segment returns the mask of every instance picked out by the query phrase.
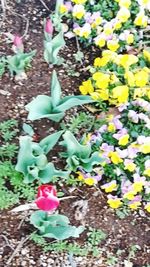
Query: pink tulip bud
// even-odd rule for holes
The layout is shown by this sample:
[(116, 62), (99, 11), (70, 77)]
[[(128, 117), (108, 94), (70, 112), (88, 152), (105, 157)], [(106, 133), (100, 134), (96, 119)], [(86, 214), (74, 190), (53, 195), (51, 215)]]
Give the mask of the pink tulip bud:
[(47, 211), (55, 210), (59, 205), (59, 200), (56, 195), (57, 193), (55, 189), (52, 185), (48, 185), (47, 184), (39, 186), (38, 191), (37, 198), (35, 202), (37, 206), (40, 210)]
[(15, 35), (14, 37), (13, 44), (18, 48), (24, 47), (23, 46), (23, 44), (22, 39), (19, 35)]
[(53, 34), (53, 25), (51, 20), (49, 19), (47, 19), (45, 26), (45, 32), (46, 32), (51, 35)]

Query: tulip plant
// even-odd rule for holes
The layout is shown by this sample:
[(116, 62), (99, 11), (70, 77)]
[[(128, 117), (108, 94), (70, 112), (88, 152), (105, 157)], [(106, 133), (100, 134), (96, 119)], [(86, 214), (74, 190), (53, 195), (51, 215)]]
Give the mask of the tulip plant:
[(40, 210), (39, 211), (35, 211), (31, 216), (30, 221), (34, 226), (34, 227), (38, 229), (40, 234), (44, 237), (57, 239), (60, 240), (66, 239), (70, 237), (79, 237), (79, 235), (83, 232), (84, 228), (85, 227), (79, 226), (80, 227), (71, 226), (69, 220), (66, 216), (54, 213), (54, 212), (59, 205), (60, 202), (56, 194), (57, 194), (55, 189), (52, 185), (46, 184), (47, 185), (42, 185), (38, 188), (38, 192), (36, 201), (35, 202), (37, 206)]
[(51, 96), (41, 95), (38, 96), (33, 100), (26, 106), (27, 111), (29, 111), (28, 118), (30, 120), (35, 120), (43, 118), (47, 118), (53, 121), (58, 122), (64, 117), (66, 111), (71, 108), (78, 105), (81, 105), (94, 102), (94, 100), (92, 100), (90, 96), (80, 96), (82, 95), (74, 96), (67, 96), (63, 98), (61, 98), (61, 87), (57, 77), (57, 75), (55, 71), (53, 71), (51, 83)]
[(61, 136), (63, 131), (58, 131), (58, 132), (48, 136), (39, 142), (40, 143), (33, 142), (31, 137), (29, 136), (24, 136), (20, 138), (20, 148), (18, 156), (18, 161), (16, 166), (16, 170), (24, 174), (24, 182), (26, 183), (30, 183), (34, 181), (35, 179), (39, 179), (42, 183), (47, 183), (53, 180), (54, 176), (55, 177), (67, 178), (69, 173), (70, 172), (66, 171), (56, 170), (53, 163), (49, 163), (46, 156), (51, 150), (57, 142), (58, 140)]
[(87, 144), (84, 145), (79, 143), (72, 133), (70, 131), (66, 131), (63, 136), (64, 140), (64, 141), (61, 142), (61, 145), (64, 145), (67, 149), (67, 153), (64, 153), (64, 154), (67, 158), (67, 160), (68, 168), (73, 171), (75, 171), (80, 168), (81, 169), (85, 170), (83, 171), (91, 172), (93, 168), (94, 165), (98, 165), (102, 162), (102, 158), (100, 157), (98, 152), (92, 152), (90, 143), (89, 145)]
[(48, 19), (45, 24), (44, 33), (45, 37), (44, 44), (44, 57), (45, 61), (49, 64), (57, 65), (61, 65), (63, 61), (63, 58), (59, 57), (58, 54), (59, 53), (60, 49), (64, 47), (65, 43), (63, 35), (63, 32), (61, 28), (60, 32), (54, 37), (53, 36), (53, 30), (54, 32), (52, 21), (49, 19)]
[(16, 75), (21, 78), (26, 78), (25, 69), (31, 67), (30, 62), (31, 64), (32, 59), (36, 52), (35, 50), (32, 51), (28, 53), (24, 53), (24, 48), (23, 44), (22, 39), (20, 36), (16, 35), (15, 37), (14, 35), (13, 45), (13, 49), (15, 53), (15, 55), (11, 56), (7, 56), (7, 62), (8, 68), (10, 72), (11, 76)]

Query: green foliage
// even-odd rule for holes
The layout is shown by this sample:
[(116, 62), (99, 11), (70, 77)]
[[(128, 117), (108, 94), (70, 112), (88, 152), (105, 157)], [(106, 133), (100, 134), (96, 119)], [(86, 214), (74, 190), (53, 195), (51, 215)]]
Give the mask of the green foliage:
[(3, 160), (7, 158), (7, 159), (11, 159), (14, 158), (14, 157), (18, 151), (18, 146), (15, 144), (11, 144), (7, 143), (5, 144), (0, 147), (0, 158), (3, 159)]
[(62, 93), (60, 84), (58, 80), (57, 75), (55, 71), (53, 71), (51, 85), (51, 96), (41, 95), (38, 96), (33, 100), (26, 106), (27, 111), (29, 111), (28, 118), (30, 120), (35, 120), (43, 118), (47, 118), (54, 121), (58, 122), (64, 117), (65, 113), (65, 111), (75, 106), (90, 103), (94, 102), (93, 101), (90, 96), (80, 96), (82, 95), (76, 96), (67, 96), (63, 98), (61, 98)]
[(63, 58), (59, 57), (58, 54), (61, 48), (62, 50), (63, 46), (64, 48), (65, 42), (63, 35), (63, 31), (62, 30), (52, 39), (50, 41), (48, 37), (45, 41), (44, 39), (44, 58), (47, 63), (55, 65), (61, 65), (63, 62)]
[(86, 171), (89, 172), (91, 172), (93, 168), (94, 165), (98, 165), (101, 161), (102, 163), (102, 158), (100, 157), (98, 152), (96, 152), (92, 153), (91, 146), (89, 145), (84, 145), (80, 144), (74, 136), (70, 131), (66, 131), (64, 135), (63, 133), (64, 142), (63, 140), (60, 144), (66, 147), (67, 151), (64, 155), (67, 157), (67, 163), (70, 170), (75, 171), (78, 169), (76, 168), (81, 168)]
[(19, 193), (18, 195), (15, 191), (15, 193), (10, 190), (9, 190), (5, 187), (1, 188), (0, 189), (0, 209), (7, 209), (9, 207), (13, 206), (15, 204), (19, 203)]
[(97, 246), (104, 240), (105, 240), (107, 236), (106, 233), (105, 233), (101, 230), (97, 229), (89, 228), (89, 231), (87, 235), (88, 237), (88, 244), (92, 246)]
[(35, 56), (36, 51), (34, 50), (28, 53), (17, 53), (16, 55), (10, 56), (7, 57), (7, 66), (10, 72), (11, 76), (18, 74), (17, 75), (25, 72), (25, 69), (31, 67), (31, 64), (30, 64), (33, 57), (34, 56)]
[(68, 241), (58, 241), (50, 243), (46, 241), (43, 237), (44, 236), (38, 235), (38, 234), (34, 232), (31, 236), (31, 240), (32, 240), (37, 244), (42, 247), (45, 252), (51, 251), (62, 252), (67, 252), (70, 254), (76, 255), (79, 256), (88, 256), (86, 255), (93, 253), (91, 254), (95, 257), (99, 257), (100, 253), (101, 253), (99, 245), (106, 237), (106, 234), (102, 231), (99, 229), (95, 230), (97, 229), (90, 228), (90, 230), (87, 234), (87, 239), (83, 245), (81, 246), (74, 242), (69, 243)]
[(132, 245), (129, 249), (129, 253), (128, 258), (129, 260), (133, 258), (135, 258), (137, 251), (141, 249), (142, 248), (138, 245)]
[[(35, 196), (36, 192), (36, 187), (38, 186), (32, 185), (33, 186), (24, 185), (22, 175), (15, 170), (15, 168), (10, 161), (9, 161), (0, 162), (0, 209), (5, 209), (14, 205), (20, 202), (20, 199), (26, 199), (29, 201), (33, 200)], [(9, 184), (9, 188), (8, 190), (8, 186)]]
[(8, 120), (0, 123), (0, 131), (1, 141), (2, 143), (0, 149), (0, 159), (4, 160), (5, 159), (9, 159), (11, 160), (16, 155), (18, 148), (16, 144), (10, 142), (16, 135), (18, 131), (17, 126), (18, 128), (18, 124), (17, 121), (12, 119), (13, 120)]
[(16, 168), (16, 170), (24, 174), (24, 182), (27, 183), (33, 182), (35, 179), (39, 179), (42, 183), (47, 183), (51, 181), (56, 177), (60, 177), (67, 178), (67, 177), (69, 173), (65, 171), (57, 170), (55, 168), (53, 164), (48, 162), (46, 155), (54, 146), (55, 145), (62, 134), (63, 131), (59, 131), (46, 137), (38, 143), (32, 142), (32, 138), (28, 136), (24, 136), (20, 138), (20, 146)]
[(17, 126), (18, 128), (18, 124), (16, 120), (10, 119), (12, 120), (8, 120), (0, 123), (0, 134), (1, 138), (5, 141), (3, 142), (11, 141), (16, 135), (18, 131)]
[(63, 240), (68, 238), (71, 237), (79, 237), (79, 235), (83, 232), (84, 228), (85, 227), (79, 226), (80, 227), (70, 226), (69, 223), (70, 223), (68, 218), (66, 216), (58, 214), (50, 215), (47, 214), (47, 212), (39, 211), (35, 211), (31, 216), (30, 221), (40, 232), (40, 233), (43, 237), (52, 238), (59, 240)]
[(113, 255), (109, 254), (107, 258), (107, 262), (108, 266), (113, 267), (111, 266), (115, 266), (118, 262), (118, 258)]
[(123, 205), (125, 206), (123, 206), (118, 209), (116, 209), (116, 215), (121, 219), (123, 219), (130, 215), (130, 211), (127, 206)]
[(86, 112), (79, 112), (79, 113), (72, 117), (68, 123), (63, 122), (60, 124), (62, 129), (64, 130), (68, 130), (75, 134), (78, 134), (82, 129), (86, 129), (86, 131), (90, 131), (91, 130), (94, 123), (94, 117), (90, 115), (85, 113)]

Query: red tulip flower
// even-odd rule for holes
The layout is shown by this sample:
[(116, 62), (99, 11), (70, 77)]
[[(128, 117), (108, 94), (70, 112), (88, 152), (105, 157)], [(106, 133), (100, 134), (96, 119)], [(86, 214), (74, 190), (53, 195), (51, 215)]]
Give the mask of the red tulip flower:
[(55, 210), (59, 205), (59, 200), (56, 195), (57, 193), (55, 189), (52, 185), (48, 185), (47, 184), (39, 186), (38, 191), (37, 198), (35, 202), (37, 206), (40, 210), (47, 211)]
[(45, 26), (45, 32), (51, 35), (53, 34), (53, 24), (51, 20), (49, 19), (47, 19)]

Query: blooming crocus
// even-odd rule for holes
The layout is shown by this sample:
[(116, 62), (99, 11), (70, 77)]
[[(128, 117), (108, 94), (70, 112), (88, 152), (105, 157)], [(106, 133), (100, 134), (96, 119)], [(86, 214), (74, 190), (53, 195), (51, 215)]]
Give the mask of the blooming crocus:
[(49, 19), (46, 20), (45, 28), (45, 32), (51, 35), (53, 34), (53, 30), (54, 30), (52, 21)]
[(35, 202), (37, 206), (40, 210), (47, 211), (51, 211), (56, 209), (59, 205), (59, 200), (56, 195), (57, 194), (55, 188), (51, 185), (46, 184), (44, 185), (39, 186), (38, 191), (37, 198)]

